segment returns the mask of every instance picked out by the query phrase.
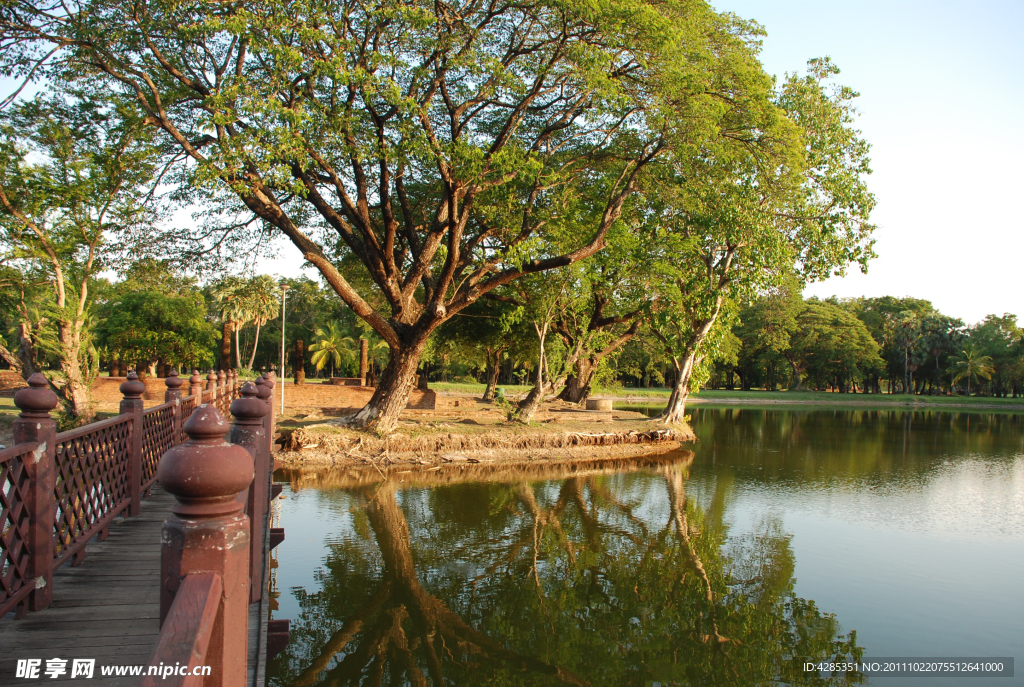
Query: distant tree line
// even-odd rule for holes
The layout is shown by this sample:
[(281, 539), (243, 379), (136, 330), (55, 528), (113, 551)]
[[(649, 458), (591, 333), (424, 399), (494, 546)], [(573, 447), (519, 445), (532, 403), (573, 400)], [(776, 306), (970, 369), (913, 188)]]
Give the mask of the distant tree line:
[(1002, 397), (1024, 395), (1024, 333), (1012, 314), (990, 315), (974, 326), (966, 326), (961, 320), (942, 314), (927, 300), (897, 297), (805, 299), (792, 287), (762, 296), (742, 308), (707, 384), (711, 388), (738, 389), (808, 389), (844, 393), (939, 394), (966, 394)]

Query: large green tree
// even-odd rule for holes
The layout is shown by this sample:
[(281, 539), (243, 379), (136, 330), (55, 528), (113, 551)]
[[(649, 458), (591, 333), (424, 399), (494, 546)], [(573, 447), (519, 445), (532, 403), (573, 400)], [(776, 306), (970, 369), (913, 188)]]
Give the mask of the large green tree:
[(834, 304), (810, 299), (803, 306), (796, 318), (796, 328), (791, 337), (791, 344), (787, 354), (794, 362), (794, 373), (806, 376), (818, 390), (824, 390), (830, 385), (845, 393), (859, 380), (866, 386), (866, 378), (882, 367), (883, 362), (879, 355), (879, 347), (863, 323), (848, 311)]
[(682, 420), (692, 381), (702, 384), (724, 334), (714, 329), (720, 315), (735, 310), (736, 301), (783, 281), (796, 271), (804, 279), (822, 278), (855, 262), (864, 266), (872, 255), (869, 216), (875, 200), (866, 188), (869, 146), (853, 126), (855, 92), (847, 88), (830, 89), (827, 82), (839, 72), (827, 59), (810, 61), (807, 75), (789, 75), (776, 95), (774, 104), (744, 114), (758, 122), (757, 132), (744, 147), (677, 151), (662, 175), (651, 214), (661, 253), (653, 263), (659, 278), (655, 283), (650, 329), (661, 342), (674, 367), (675, 381), (668, 405), (660, 419), (670, 424)]
[(150, 368), (151, 373), (159, 374), (158, 365), (183, 366), (187, 368), (213, 365), (216, 336), (215, 326), (206, 319), (206, 302), (198, 291), (177, 295), (156, 291), (131, 291), (104, 304), (100, 311), (102, 318), (98, 325), (100, 336), (112, 355), (123, 361)]
[[(404, 405), (424, 345), (435, 328), (487, 292), (529, 274), (561, 267), (597, 253), (644, 169), (672, 141), (695, 144), (721, 133), (741, 141), (747, 136), (730, 114), (745, 106), (745, 74), (751, 27), (696, 0), (520, 3), (467, 0), (453, 4), (388, 0), (307, 4), (276, 0), (236, 3), (88, 0), (61, 6), (38, 0), (11, 0), (0, 17), (0, 72), (6, 75), (61, 72), (79, 75), (101, 95), (111, 92), (130, 96), (140, 114), (170, 141), (183, 161), (178, 174), (196, 191), (195, 199), (213, 197), (227, 226), (250, 246), (256, 241), (244, 228), (282, 233), (321, 273), (336, 293), (390, 345), (391, 358), (373, 398), (352, 422), (391, 429)], [(598, 165), (612, 182), (583, 199), (594, 208), (595, 223), (578, 227), (572, 248), (557, 255), (537, 254), (535, 240), (561, 221), (560, 209)], [(338, 268), (350, 264), (358, 275)]]
[(151, 131), (121, 103), (97, 104), (68, 95), (52, 95), (18, 103), (2, 113), (0, 127), (0, 259), (42, 278), (50, 287), (45, 306), (46, 329), (43, 339), (60, 364), (58, 384), (66, 412), (84, 421), (94, 416), (89, 399), (89, 385), (98, 368), (90, 332), (91, 285), (97, 272), (107, 267), (137, 229), (151, 225), (154, 164), (158, 152), (151, 143)]

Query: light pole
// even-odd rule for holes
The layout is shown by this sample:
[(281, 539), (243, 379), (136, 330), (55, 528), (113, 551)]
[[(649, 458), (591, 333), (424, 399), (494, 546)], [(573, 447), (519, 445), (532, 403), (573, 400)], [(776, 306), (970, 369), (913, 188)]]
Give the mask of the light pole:
[(285, 364), (286, 342), (285, 330), (286, 320), (286, 298), (287, 292), (290, 288), (288, 284), (281, 284), (282, 294), (282, 327), (281, 350), (281, 376), (280, 380), (281, 390), (281, 413), (283, 417), (285, 407)]

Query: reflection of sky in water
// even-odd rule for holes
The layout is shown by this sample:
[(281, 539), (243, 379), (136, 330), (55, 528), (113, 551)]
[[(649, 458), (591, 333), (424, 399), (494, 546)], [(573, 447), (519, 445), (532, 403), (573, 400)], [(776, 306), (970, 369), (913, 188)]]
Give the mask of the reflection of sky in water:
[[(923, 449), (928, 435), (919, 430), (909, 441), (916, 443), (918, 462), (907, 468), (897, 460), (904, 447), (889, 441), (874, 449), (898, 456), (889, 474), (836, 474), (833, 481), (819, 471), (806, 475), (797, 467), (778, 480), (767, 481), (757, 474), (760, 460), (772, 461), (772, 439), (758, 433), (759, 445), (730, 451), (729, 441), (716, 441), (714, 468), (701, 461), (708, 444), (698, 445), (687, 493), (701, 504), (708, 503), (723, 473), (733, 478), (725, 514), (732, 539), (750, 538), (764, 529), (765, 519), (776, 520), (790, 541), (795, 561), (796, 594), (815, 601), (823, 611), (834, 613), (846, 629), (857, 629), (858, 641), (868, 656), (1012, 656), (1024, 662), (1024, 464), (1019, 427), (1007, 436), (982, 437), (990, 443), (987, 451), (945, 452), (940, 445)], [(955, 685), (1024, 684), (1024, 666), (1017, 666), (1015, 679), (917, 678), (875, 679), (876, 684)], [(820, 458), (823, 447), (815, 445), (815, 452)]]
[[(748, 418), (704, 416), (694, 423), (704, 439), (697, 447), (686, 490), (692, 504), (708, 509), (718, 497), (730, 532), (726, 548), (738, 551), (757, 539), (787, 538), (795, 561), (796, 595), (814, 600), (822, 611), (835, 614), (845, 629), (855, 629), (867, 656), (1024, 656), (1024, 456), (1020, 452), (1020, 427), (988, 439), (982, 451), (968, 439), (960, 452), (938, 449), (952, 441), (924, 442), (930, 436), (920, 428), (910, 440), (918, 445), (914, 463), (901, 462), (897, 452), (906, 458), (905, 436), (891, 436), (872, 448), (895, 462), (876, 470), (821, 470), (828, 442), (814, 441), (814, 427), (804, 427), (815, 450), (779, 470), (778, 451), (793, 451), (802, 441), (751, 426), (749, 433), (711, 440), (706, 431), (711, 423), (745, 422)], [(314, 573), (323, 561), (325, 544), (349, 538), (357, 524), (351, 510), (358, 501), (342, 491), (323, 492), (313, 489), (290, 493), (280, 506), (287, 539), (278, 549), (280, 606), (274, 617), (297, 618), (301, 612), (289, 589), (300, 586), (310, 591), (320, 588)], [(606, 480), (617, 499), (635, 506), (634, 514), (657, 531), (670, 517), (662, 479), (652, 476), (625, 473)], [(415, 488), (400, 492), (397, 499), (408, 517), (415, 552), (417, 539), (443, 536), (444, 526), (432, 518), (429, 489)], [(873, 684), (956, 685), (1024, 685), (1024, 666), (1018, 666), (1015, 679), (963, 679), (898, 678), (874, 679)], [(470, 577), (482, 572), (453, 547), (449, 559), (438, 564), (446, 574)], [(557, 500), (558, 481), (537, 490), (543, 506)], [(507, 545), (501, 532), (491, 532), (491, 540), (476, 545), (497, 550)]]

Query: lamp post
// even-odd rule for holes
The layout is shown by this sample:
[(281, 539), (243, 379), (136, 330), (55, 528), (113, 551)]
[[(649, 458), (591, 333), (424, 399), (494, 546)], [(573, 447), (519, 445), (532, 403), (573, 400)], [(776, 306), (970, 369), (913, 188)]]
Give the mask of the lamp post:
[(288, 284), (281, 284), (282, 294), (282, 327), (281, 350), (281, 377), (280, 381), (281, 389), (281, 413), (284, 414), (285, 404), (285, 364), (286, 342), (285, 330), (286, 320), (286, 298), (287, 292), (290, 288)]

